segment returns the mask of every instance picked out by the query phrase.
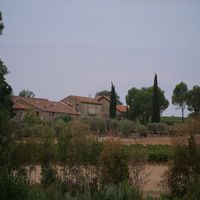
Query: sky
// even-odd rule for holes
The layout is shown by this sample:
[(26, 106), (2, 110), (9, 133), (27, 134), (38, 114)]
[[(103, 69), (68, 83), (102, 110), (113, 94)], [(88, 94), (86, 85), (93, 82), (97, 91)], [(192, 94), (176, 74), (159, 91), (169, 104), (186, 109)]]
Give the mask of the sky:
[(7, 80), (12, 87), (16, 96), (22, 89), (28, 89), (32, 91), (39, 97), (57, 101), (69, 95), (90, 96), (94, 97), (97, 92), (105, 89), (110, 90), (112, 81), (121, 100), (125, 105), (125, 97), (129, 89), (133, 87), (139, 88), (153, 86), (154, 73), (158, 73), (158, 83), (160, 88), (165, 91), (166, 97), (170, 103), (169, 108), (162, 114), (180, 116), (181, 112), (171, 105), (171, 97), (175, 86), (182, 81), (188, 84), (189, 90), (195, 85), (200, 85), (200, 4), (200, 0), (93, 0), (20, 0), (16, 1), (10, 0), (0, 0), (0, 9), (5, 27), (3, 33), (0, 37), (0, 56), (10, 71)]

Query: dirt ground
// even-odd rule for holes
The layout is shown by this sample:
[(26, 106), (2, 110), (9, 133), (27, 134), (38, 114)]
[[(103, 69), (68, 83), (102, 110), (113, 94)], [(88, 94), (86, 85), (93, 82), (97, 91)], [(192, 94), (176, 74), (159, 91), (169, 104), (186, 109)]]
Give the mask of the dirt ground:
[[(163, 190), (161, 185), (161, 181), (163, 176), (165, 172), (168, 168), (166, 165), (147, 165), (145, 168), (144, 173), (147, 175), (145, 183), (143, 189), (144, 196), (148, 196), (149, 195), (154, 197), (158, 197), (160, 192), (164, 191)], [(41, 166), (36, 166), (36, 170), (33, 170), (31, 174), (31, 181), (34, 182), (39, 182), (41, 178), (40, 174), (41, 170)]]
[(170, 145), (171, 145), (175, 138), (174, 138), (167, 136), (150, 136), (146, 137), (136, 137), (128, 138), (112, 137), (102, 137), (98, 139), (101, 141), (105, 141), (110, 140), (119, 141), (123, 144), (128, 144), (126, 145), (135, 144), (144, 144), (142, 145), (153, 144), (151, 145), (155, 144)]

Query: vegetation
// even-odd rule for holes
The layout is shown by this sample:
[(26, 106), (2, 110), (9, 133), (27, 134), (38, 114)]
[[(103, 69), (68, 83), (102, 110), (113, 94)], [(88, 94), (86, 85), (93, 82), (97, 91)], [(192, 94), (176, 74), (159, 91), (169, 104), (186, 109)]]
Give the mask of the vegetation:
[(23, 89), (24, 90), (20, 91), (19, 96), (30, 98), (34, 98), (35, 96), (35, 95), (32, 91)]
[(161, 116), (161, 122), (162, 122), (168, 125), (173, 125), (178, 124), (182, 122), (182, 117), (172, 116)]
[(159, 96), (158, 87), (157, 74), (155, 74), (154, 81), (153, 89), (152, 102), (152, 117), (151, 121), (152, 123), (155, 122), (160, 122), (160, 106), (161, 104)]
[(116, 118), (116, 110), (117, 100), (116, 95), (115, 88), (112, 82), (111, 86), (110, 101), (110, 118)]
[[(126, 102), (129, 107), (128, 112), (128, 117), (133, 120), (137, 120), (141, 123), (146, 124), (150, 122), (152, 117), (153, 111), (152, 103), (153, 93), (153, 87), (138, 89), (137, 89), (133, 87), (129, 90), (127, 95), (126, 98)], [(165, 92), (158, 88), (158, 96), (160, 104), (159, 111), (161, 113), (168, 107), (169, 103), (167, 99), (165, 98), (164, 93)]]
[(4, 26), (2, 20), (2, 15), (0, 11), (0, 33), (1, 35), (4, 28)]
[[(110, 98), (111, 91), (106, 90), (102, 90), (102, 91), (97, 92), (95, 96), (97, 97), (98, 96), (105, 96), (109, 98)], [(116, 91), (117, 105), (122, 105), (122, 101), (121, 103), (120, 98), (118, 94), (117, 93)]]
[(196, 115), (197, 114), (200, 112), (200, 100), (199, 102), (200, 96), (200, 87), (198, 86), (194, 86), (193, 89), (188, 92), (188, 96), (187, 101), (188, 109), (189, 111), (193, 111)]
[[(174, 154), (174, 158), (169, 171), (166, 176), (166, 181), (169, 191), (170, 195), (174, 197), (184, 198), (186, 196), (190, 195), (191, 191), (193, 190), (197, 190), (193, 183), (199, 183), (198, 177), (200, 176), (200, 152), (199, 145), (196, 141), (195, 137), (191, 134), (187, 144), (178, 144), (175, 149)], [(187, 199), (192, 199), (191, 197)], [(195, 192), (198, 193), (197, 191)]]
[(174, 105), (178, 106), (179, 110), (180, 108), (182, 112), (182, 123), (184, 120), (184, 112), (187, 102), (188, 89), (186, 84), (182, 82), (177, 85), (176, 86), (173, 91), (172, 102)]
[[(5, 76), (9, 73), (6, 67), (0, 59), (0, 177), (0, 195), (2, 200), (33, 200), (35, 199), (42, 200), (119, 200), (129, 199), (142, 200), (142, 195), (141, 190), (144, 183), (146, 175), (144, 170), (147, 163), (168, 163), (170, 167), (165, 177), (166, 191), (167, 196), (162, 199), (181, 199), (185, 200), (192, 199), (199, 199), (200, 193), (200, 151), (198, 137), (200, 133), (199, 117), (189, 119), (183, 123), (175, 126), (175, 134), (186, 136), (190, 136), (188, 140), (178, 140), (175, 147), (164, 145), (123, 145), (119, 142), (112, 140), (104, 142), (100, 141), (93, 133), (104, 133), (109, 132), (128, 136), (135, 131), (142, 136), (147, 136), (148, 132), (158, 134), (162, 134), (168, 131), (167, 125), (163, 123), (159, 123), (160, 119), (160, 113), (168, 106), (168, 102), (164, 96), (164, 92), (158, 88), (157, 77), (155, 74), (154, 87), (148, 88), (144, 88), (140, 90), (133, 88), (128, 92), (127, 99), (127, 103), (130, 107), (129, 112), (130, 117), (136, 117), (142, 124), (125, 119), (120, 121), (116, 120), (116, 95), (113, 83), (110, 95), (111, 108), (110, 113), (111, 119), (82, 119), (79, 121), (72, 121), (70, 117), (61, 118), (51, 122), (41, 121), (31, 110), (27, 112), (22, 122), (12, 119), (12, 89), (6, 81)], [(187, 96), (187, 103), (191, 111), (194, 111), (195, 115), (199, 113), (199, 86), (194, 86)], [(41, 166), (41, 179), (39, 183), (31, 182), (31, 172), (35, 170), (37, 165)], [(175, 90), (173, 100), (183, 109), (181, 102), (179, 98), (179, 93)], [(23, 95), (29, 97), (34, 96), (30, 92), (24, 91)], [(2, 18), (0, 12), (0, 33), (3, 28)], [(150, 121), (150, 117), (153, 123), (144, 126)]]

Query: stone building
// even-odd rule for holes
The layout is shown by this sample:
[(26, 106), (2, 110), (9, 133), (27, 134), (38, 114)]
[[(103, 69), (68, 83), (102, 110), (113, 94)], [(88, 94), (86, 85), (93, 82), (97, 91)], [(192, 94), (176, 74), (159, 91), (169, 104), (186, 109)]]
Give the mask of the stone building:
[(64, 116), (70, 116), (74, 119), (78, 119), (80, 115), (80, 113), (76, 111), (72, 108), (71, 107), (64, 104), (65, 103), (59, 102), (49, 101), (48, 99), (36, 98), (29, 98), (18, 96), (13, 96), (13, 108), (15, 115), (15, 116), (18, 120), (22, 120), (27, 112), (31, 110), (41, 119), (44, 120), (51, 120)]
[(81, 117), (99, 117), (101, 116), (102, 108), (102, 103), (97, 101), (97, 100), (90, 97), (75, 96), (71, 95), (65, 98), (60, 101), (61, 102), (68, 106), (69, 106), (75, 110), (75, 111), (79, 112)]
[[(97, 96), (95, 99), (102, 104), (102, 111), (100, 115), (102, 117), (108, 118), (109, 117), (110, 101), (110, 97), (106, 96)], [(127, 110), (127, 106), (121, 105), (117, 105), (116, 108), (116, 113), (117, 119), (125, 118), (126, 116)]]

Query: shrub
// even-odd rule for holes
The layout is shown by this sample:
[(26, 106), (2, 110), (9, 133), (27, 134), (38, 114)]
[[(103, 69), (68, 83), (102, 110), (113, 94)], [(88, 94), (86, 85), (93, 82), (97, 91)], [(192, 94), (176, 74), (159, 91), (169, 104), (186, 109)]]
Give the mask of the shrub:
[(54, 134), (55, 137), (59, 137), (61, 134), (62, 136), (62, 134), (65, 130), (68, 125), (67, 123), (60, 119), (55, 120), (52, 124), (51, 123), (52, 127)]
[(92, 119), (91, 122), (92, 126), (92, 130), (93, 130), (100, 133), (101, 135), (101, 133), (105, 133), (106, 131), (106, 124), (105, 120), (100, 118), (95, 118), (97, 119)]
[(61, 120), (65, 122), (66, 123), (70, 122), (71, 120), (72, 122), (72, 117), (68, 115), (64, 115), (66, 116), (62, 116), (57, 119), (60, 120)]
[(108, 122), (110, 122), (109, 125), (109, 130), (113, 132), (117, 132), (119, 125), (119, 121), (115, 119), (112, 119)]
[(23, 177), (17, 174), (15, 175), (10, 174), (9, 172), (5, 170), (1, 170), (0, 173), (0, 199), (3, 200), (26, 200), (28, 195), (28, 185)]
[(139, 136), (143, 136), (147, 137), (148, 130), (146, 126), (141, 124), (137, 124), (139, 125), (136, 125), (135, 131), (141, 135)]
[(41, 184), (45, 185), (46, 186), (47, 186), (56, 182), (57, 180), (57, 172), (54, 168), (49, 165), (42, 165), (41, 172)]
[(102, 173), (101, 171), (101, 180), (102, 184), (116, 184), (116, 185), (124, 181), (128, 180), (129, 176), (128, 165), (128, 155), (124, 150), (123, 146), (121, 144), (112, 142), (112, 143), (106, 143), (100, 159)]
[(119, 128), (121, 135), (125, 136), (129, 136), (132, 131), (133, 131), (133, 127), (134, 125), (132, 121), (128, 120), (124, 119), (126, 120), (121, 120), (119, 123)]
[(129, 152), (129, 166), (130, 178), (131, 182), (138, 190), (142, 188), (146, 180), (147, 175), (145, 172), (145, 166), (147, 163), (148, 155), (147, 150), (146, 152), (144, 148), (131, 148)]
[(167, 133), (165, 134), (169, 133), (167, 126), (165, 123), (152, 123), (148, 124), (148, 131), (152, 132), (150, 133), (159, 134), (163, 134)]
[(166, 176), (166, 182), (170, 193), (172, 197), (184, 197), (184, 195), (186, 195), (190, 188), (190, 186), (196, 178), (200, 176), (200, 151), (199, 144), (197, 144), (195, 139), (193, 135), (191, 135), (188, 141), (187, 145), (182, 144), (175, 147), (174, 155), (173, 157), (173, 161)]

